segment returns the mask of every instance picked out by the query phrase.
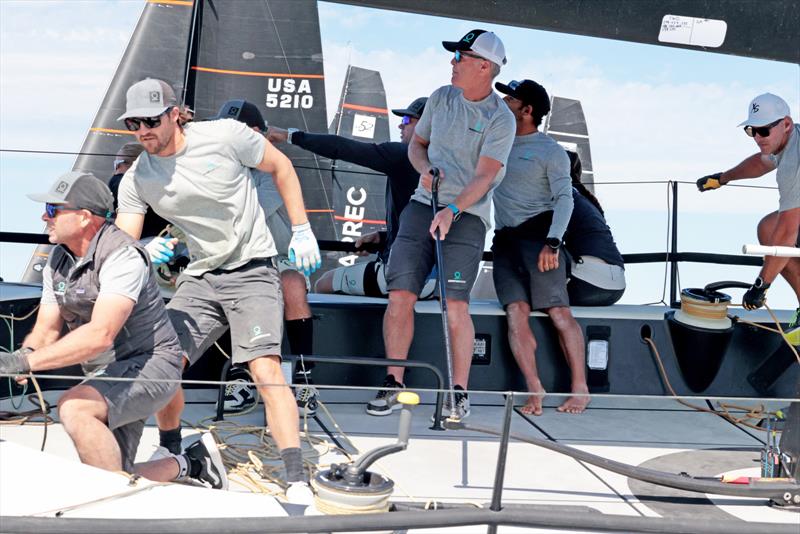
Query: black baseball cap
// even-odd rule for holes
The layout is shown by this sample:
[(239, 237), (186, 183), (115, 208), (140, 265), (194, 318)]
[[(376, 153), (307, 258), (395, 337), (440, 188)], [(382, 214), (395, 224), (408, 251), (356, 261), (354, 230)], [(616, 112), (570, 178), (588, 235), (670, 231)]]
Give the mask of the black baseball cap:
[(521, 81), (513, 80), (507, 84), (504, 84), (499, 82), (495, 83), (495, 88), (500, 92), (521, 101), (526, 104), (533, 106), (534, 110), (543, 116), (547, 114), (551, 109), (549, 96), (543, 86), (532, 80), (525, 79)]
[(251, 127), (256, 127), (260, 129), (262, 133), (267, 131), (267, 124), (257, 106), (243, 99), (237, 99), (225, 102), (220, 109), (217, 115), (211, 120), (228, 118), (236, 120), (244, 123)]
[(419, 119), (423, 113), (428, 97), (419, 97), (412, 102), (407, 108), (401, 109), (391, 109), (392, 113), (400, 117), (407, 116)]
[(113, 215), (113, 196), (107, 185), (89, 172), (73, 171), (60, 176), (53, 184), (48, 192), (44, 193), (26, 195), (32, 200), (50, 204), (63, 205), (78, 209), (85, 209), (98, 216), (108, 218)]

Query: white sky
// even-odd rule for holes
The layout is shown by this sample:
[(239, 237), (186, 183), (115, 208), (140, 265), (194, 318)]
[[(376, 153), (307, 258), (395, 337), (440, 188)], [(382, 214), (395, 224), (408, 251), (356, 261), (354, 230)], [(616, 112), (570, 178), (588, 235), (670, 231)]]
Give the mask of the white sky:
[[(543, 84), (551, 94), (580, 99), (587, 117), (596, 181), (689, 180), (729, 167), (755, 151), (755, 145), (736, 125), (744, 119), (750, 98), (767, 90), (785, 97), (796, 119), (800, 103), (800, 69), (795, 65), (660, 47), (321, 3), (320, 12), (328, 103), (336, 105), (347, 63), (381, 71), (390, 107), (405, 107), (410, 101), (448, 83), (450, 55), (440, 46), (440, 40), (456, 40), (469, 30), (478, 27), (494, 30), (504, 41), (509, 61), (498, 80), (532, 78)], [(104, 0), (34, 1), (0, 0), (0, 148), (78, 151), (144, 5), (143, 0)], [(680, 186), (680, 250), (736, 254), (743, 243), (755, 241), (755, 225), (760, 216), (778, 206), (776, 190), (730, 189), (700, 195), (692, 186)], [(597, 191), (622, 252), (659, 252), (666, 247), (666, 186), (599, 186)], [(47, 187), (58, 174), (71, 168), (73, 156), (35, 156), (0, 153), (0, 228), (4, 231), (40, 231), (40, 207), (24, 197), (25, 193)], [(628, 303), (656, 301), (661, 297), (663, 266), (629, 266)], [(751, 281), (757, 273), (754, 269), (684, 265), (681, 269), (683, 287), (729, 278)], [(31, 247), (0, 245), (0, 276), (10, 281), (19, 279)], [(769, 292), (772, 306), (796, 307), (787, 285), (779, 283)], [(774, 187), (773, 174), (752, 183)]]

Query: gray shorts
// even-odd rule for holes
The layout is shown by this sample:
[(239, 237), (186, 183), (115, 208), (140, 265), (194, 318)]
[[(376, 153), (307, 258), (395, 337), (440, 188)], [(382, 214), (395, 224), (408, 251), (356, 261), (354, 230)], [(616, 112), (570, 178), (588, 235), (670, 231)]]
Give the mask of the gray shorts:
[(102, 380), (102, 377), (179, 381), (181, 377), (181, 354), (177, 353), (155, 356), (148, 354), (110, 363), (102, 372), (87, 380), (82, 384), (92, 386), (105, 398), (108, 408), (108, 426), (112, 431), (120, 448), (123, 468), (126, 472), (133, 473), (133, 466), (139, 443), (146, 420), (169, 402), (180, 385), (176, 382), (161, 382), (139, 381), (132, 382), (108, 381)]
[(230, 271), (216, 270), (205, 273), (199, 277), (183, 275), (178, 280), (176, 293), (167, 305), (167, 310), (180, 342), (191, 364), (195, 363), (229, 327), (231, 332), (232, 360), (234, 364), (246, 363), (256, 358), (269, 355), (280, 355), (283, 330), (283, 301), (281, 284), (277, 269), (272, 258), (253, 260), (241, 267)]
[[(419, 295), (436, 261), (435, 243), (429, 232), (433, 216), (431, 207), (412, 200), (401, 214), (398, 234), (391, 248), (386, 277), (389, 290), (406, 290)], [(472, 214), (464, 213), (454, 222), (442, 244), (447, 297), (461, 301), (469, 301), (470, 293), (477, 276), (483, 251), (486, 229), (480, 218)]]
[(532, 310), (539, 310), (561, 306), (569, 306), (569, 299), (567, 291), (566, 268), (567, 259), (562, 249), (559, 254), (559, 265), (557, 269), (544, 272), (538, 270), (538, 256), (545, 243), (528, 240), (495, 239), (492, 248), (494, 256), (493, 269), (493, 277), (498, 299), (504, 307), (513, 302), (521, 301), (529, 303)]

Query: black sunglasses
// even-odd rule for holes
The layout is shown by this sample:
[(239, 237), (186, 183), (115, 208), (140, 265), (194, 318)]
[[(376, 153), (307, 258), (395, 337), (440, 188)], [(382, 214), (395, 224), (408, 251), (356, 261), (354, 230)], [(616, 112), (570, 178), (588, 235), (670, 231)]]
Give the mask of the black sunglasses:
[(144, 124), (149, 129), (158, 128), (161, 124), (161, 117), (168, 113), (173, 108), (169, 108), (161, 114), (155, 117), (133, 117), (124, 119), (125, 126), (130, 131), (135, 132), (139, 130), (141, 125)]
[(83, 208), (73, 208), (62, 205), (48, 203), (45, 204), (46, 215), (50, 218), (55, 218), (57, 211), (63, 210), (68, 211), (79, 211)]
[(476, 59), (482, 60), (486, 60), (486, 59), (478, 55), (463, 51), (457, 49), (454, 54), (456, 63), (461, 63), (463, 56), (470, 57)]
[(761, 137), (767, 137), (771, 134), (771, 129), (783, 121), (783, 117), (767, 125), (759, 127), (747, 126), (744, 127), (744, 130), (747, 135), (751, 137), (755, 137), (755, 135), (759, 135)]

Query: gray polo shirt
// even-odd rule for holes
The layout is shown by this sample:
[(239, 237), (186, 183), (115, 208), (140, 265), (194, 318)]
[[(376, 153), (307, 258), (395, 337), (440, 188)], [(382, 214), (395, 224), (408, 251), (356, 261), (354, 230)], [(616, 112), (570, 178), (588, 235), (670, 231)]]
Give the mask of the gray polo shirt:
[[(464, 211), (480, 217), (487, 229), (490, 227), (490, 217), (492, 190), (503, 179), (506, 164), (516, 130), (514, 115), (500, 97), (494, 92), (482, 100), (475, 102), (465, 100), (461, 89), (448, 85), (437, 89), (430, 97), (415, 130), (415, 134), (429, 142), (428, 157), (432, 165), (441, 169), (444, 173), (439, 192), (439, 204), (444, 205), (451, 203), (474, 178), (477, 165), (480, 157), (487, 157), (500, 162), (503, 166), (495, 177), (492, 188), (485, 196)], [(419, 184), (411, 199), (430, 205), (432, 195)]]
[(505, 177), (494, 193), (495, 221), (495, 229), (518, 226), (527, 220), (546, 211), (553, 211), (553, 218), (547, 237), (563, 238), (573, 210), (573, 201), (571, 184), (569, 159), (564, 149), (555, 140), (543, 133), (537, 132), (516, 137), (507, 163)]
[(186, 144), (175, 156), (161, 157), (143, 152), (122, 179), (119, 191), (119, 213), (145, 213), (148, 205), (159, 215), (186, 233), (190, 262), (184, 272), (189, 275), (198, 276), (213, 269), (234, 269), (254, 259), (274, 256), (277, 252), (271, 235), (266, 225), (264, 213), (259, 201), (251, 170), (262, 162), (266, 140), (244, 124), (231, 119), (191, 123), (185, 127)]
[(800, 124), (794, 124), (786, 145), (780, 153), (769, 157), (777, 167), (776, 178), (779, 191), (779, 211), (787, 211), (793, 209), (800, 208)]

